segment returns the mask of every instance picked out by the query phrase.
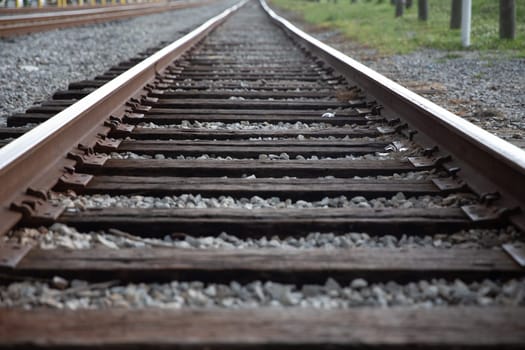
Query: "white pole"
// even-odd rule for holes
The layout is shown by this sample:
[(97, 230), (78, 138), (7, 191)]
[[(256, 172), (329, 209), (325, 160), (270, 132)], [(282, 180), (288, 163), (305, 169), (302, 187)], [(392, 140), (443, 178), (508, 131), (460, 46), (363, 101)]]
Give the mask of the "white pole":
[(462, 0), (462, 9), (461, 24), (461, 28), (462, 46), (465, 47), (469, 47), (470, 45), (471, 20), (471, 1), (473, 0)]

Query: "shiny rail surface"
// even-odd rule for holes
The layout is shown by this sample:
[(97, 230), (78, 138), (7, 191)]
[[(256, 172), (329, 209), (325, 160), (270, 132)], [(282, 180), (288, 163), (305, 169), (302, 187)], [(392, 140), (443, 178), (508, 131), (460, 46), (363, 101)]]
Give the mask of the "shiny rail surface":
[[(459, 162), (462, 171), (469, 179), (469, 185), (479, 193), (501, 193), (505, 198), (499, 203), (502, 207), (519, 212), (525, 201), (525, 188), (521, 185), (525, 175), (525, 151), (469, 122), (405, 88), (336, 50), (322, 43), (294, 26), (286, 20), (278, 16), (263, 1), (263, 6), (274, 20), (302, 45), (323, 59), (347, 78), (354, 82), (380, 101), (387, 112), (391, 112), (391, 119), (400, 118), (413, 130), (414, 139), (445, 151), (453, 155), (455, 160)], [(525, 230), (525, 217), (522, 213), (514, 217), (513, 222)], [(451, 162), (450, 168), (458, 165)]]
[[(186, 50), (200, 40), (211, 30), (223, 21), (237, 7), (233, 7), (208, 21), (190, 33), (141, 62), (109, 82), (102, 87), (22, 136), (0, 149), (0, 177), (5, 184), (0, 191), (3, 204), (0, 223), (0, 231), (5, 232), (20, 220), (20, 214), (9, 209), (9, 202), (13, 202), (17, 198), (24, 200), (24, 191), (29, 187), (50, 188), (56, 181), (56, 174), (61, 173), (60, 166), (48, 175), (43, 170), (58, 163), (64, 166), (73, 166), (74, 162), (63, 158), (71, 148), (84, 140), (88, 140), (99, 133), (109, 129), (100, 125), (107, 117), (104, 113), (113, 113), (119, 110), (123, 111), (122, 104), (130, 98), (142, 91), (144, 86), (155, 79), (156, 74), (161, 71), (169, 64)], [(40, 179), (35, 179), (34, 173), (42, 175)], [(64, 146), (59, 148), (56, 144)]]
[[(417, 290), (424, 284), (499, 283), (524, 277), (522, 237), (469, 248), (453, 242), (449, 248), (408, 244), (288, 247), (250, 247), (174, 246), (171, 241), (197, 242), (227, 235), (245, 243), (261, 240), (305, 239), (322, 231), (338, 237), (361, 232), (373, 237), (443, 237), (471, 230), (509, 230), (510, 225), (523, 229), (524, 196), (520, 184), (525, 178), (524, 153), (310, 37), (273, 12), (265, 2), (241, 2), (160, 51), (120, 64), (94, 79), (73, 83), (48, 101), (8, 118), (8, 128), (0, 128), (0, 138), (20, 136), (0, 149), (0, 235), (11, 238), (0, 245), (0, 280), (51, 283), (60, 275), (68, 281), (83, 280), (87, 285), (64, 287), (57, 295), (111, 295), (110, 286), (125, 289), (129, 283), (143, 284), (188, 281), (206, 285), (223, 284), (234, 289), (255, 281), (290, 284), (306, 290), (329, 289), (331, 293), (340, 294), (338, 285), (350, 284), (357, 295), (369, 283), (371, 300), (382, 292), (378, 285), (401, 284)], [(24, 296), (9, 308), (0, 308), (0, 348), (165, 348), (216, 349), (235, 348), (318, 349), (351, 348), (499, 349), (525, 347), (524, 302), (485, 306), (477, 299), (466, 299), (437, 290), (427, 297), (439, 303), (396, 306), (397, 298), (384, 299), (382, 306), (363, 300), (345, 309), (299, 306), (288, 300), (273, 306), (235, 307), (174, 306), (134, 308), (107, 307), (89, 310), (53, 309), (50, 301), (29, 311)], [(14, 243), (11, 229), (47, 227), (56, 223), (98, 238), (102, 242), (87, 249), (61, 246), (51, 249)], [(167, 206), (66, 206), (58, 199), (92, 195), (166, 198), (191, 195), (210, 199), (230, 198), (230, 204)], [(385, 203), (401, 195), (411, 205), (371, 205), (366, 202), (383, 197)], [(452, 198), (451, 204), (417, 205), (418, 197)], [(113, 236), (144, 245), (118, 246), (99, 238)], [(353, 198), (346, 204), (330, 204), (330, 198)], [(257, 205), (266, 198), (279, 205)]]

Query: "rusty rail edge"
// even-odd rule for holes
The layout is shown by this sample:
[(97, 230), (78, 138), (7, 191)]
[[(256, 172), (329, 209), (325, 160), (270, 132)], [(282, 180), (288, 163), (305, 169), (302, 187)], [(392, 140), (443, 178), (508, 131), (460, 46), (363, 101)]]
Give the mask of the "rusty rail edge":
[(118, 4), (110, 4), (102, 5), (98, 4), (96, 5), (92, 5), (84, 3), (83, 5), (74, 5), (70, 4), (66, 7), (59, 7), (55, 5), (47, 5), (43, 7), (32, 7), (10, 8), (0, 8), (0, 16), (10, 16), (23, 14), (38, 13), (46, 13), (53, 12), (70, 11), (80, 9), (109, 8), (119, 7), (124, 6), (129, 6), (128, 4), (124, 5)]
[(503, 196), (493, 203), (501, 208), (514, 209), (509, 217), (511, 221), (523, 230), (525, 230), (525, 163), (525, 151), (482, 129), (402, 86), (333, 48), (312, 37), (275, 13), (267, 4), (265, 0), (260, 0), (262, 7), (274, 22), (284, 30), (292, 39), (331, 66), (339, 73), (355, 83), (380, 102), (386, 111), (391, 112), (425, 135), (417, 135), (416, 139), (423, 144), (437, 144), (441, 153), (444, 151), (453, 156), (453, 163), (461, 168), (459, 174), (466, 178), (470, 187), (480, 195), (497, 192)]
[(243, 0), (206, 22), (191, 32), (152, 55), (61, 112), (0, 149), (0, 235), (4, 234), (16, 224), (22, 217), (20, 213), (9, 209), (12, 202), (26, 197), (26, 191), (30, 188), (46, 191), (55, 184), (60, 174), (65, 171), (61, 168), (68, 152), (84, 140), (94, 139), (104, 121), (130, 98), (141, 92), (146, 84), (154, 80), (156, 76), (177, 58), (201, 40), (249, 0)]
[[(120, 12), (143, 9), (164, 7), (168, 4), (165, 3), (156, 3), (152, 4), (143, 4), (123, 5), (120, 7), (111, 7), (105, 8), (103, 7), (79, 9), (65, 9), (60, 11), (26, 14), (21, 14), (6, 16), (0, 16), (0, 24), (24, 21), (44, 20), (58, 18), (66, 18), (74, 16), (83, 15), (104, 14), (114, 12)], [(184, 2), (175, 4), (179, 5), (184, 4), (189, 2)]]

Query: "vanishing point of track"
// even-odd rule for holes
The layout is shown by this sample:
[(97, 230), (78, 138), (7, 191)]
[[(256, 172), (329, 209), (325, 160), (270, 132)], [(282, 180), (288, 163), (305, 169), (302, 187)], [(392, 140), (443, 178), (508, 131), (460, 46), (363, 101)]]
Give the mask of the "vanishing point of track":
[[(252, 1), (239, 4), (149, 57), (124, 63), (93, 80), (71, 84), (69, 90), (57, 92), (52, 100), (8, 119), (8, 127), (0, 130), (2, 137), (18, 137), (0, 149), (0, 233), (7, 234), (14, 227), (66, 224), (83, 232), (96, 230), (114, 232), (131, 237), (162, 237), (167, 234), (201, 236), (228, 233), (241, 239), (265, 236), (303, 236), (310, 232), (365, 232), (371, 235), (423, 235), (477, 228), (498, 228), (510, 224), (524, 230), (525, 180), (525, 153), (414, 94), (303, 33), (269, 9)], [(8, 308), (0, 309), (0, 347), (27, 348), (159, 348), (333, 348), (354, 347), (399, 348), (415, 346), (430, 348), (517, 348), (525, 346), (524, 306), (473, 306), (422, 308), (357, 307), (343, 310), (320, 310), (305, 308), (180, 309), (109, 309), (76, 311)], [(515, 243), (499, 249), (370, 248), (324, 249), (183, 249), (177, 248), (125, 249), (49, 250), (9, 243), (0, 246), (3, 277), (47, 279), (57, 276), (94, 282), (117, 280), (121, 283), (181, 280), (215, 282), (267, 280), (300, 285), (322, 283), (330, 277), (343, 284), (353, 280), (410, 282), (435, 278), (472, 280), (518, 278), (523, 276), (524, 249)], [(161, 208), (111, 207), (68, 210), (50, 199), (50, 189), (57, 193), (163, 196), (191, 194), (207, 197), (275, 197), (297, 201), (319, 201), (326, 197), (377, 197), (469, 194), (480, 199), (457, 207), (350, 207), (216, 208)], [(393, 175), (419, 172), (432, 175), (416, 179)]]

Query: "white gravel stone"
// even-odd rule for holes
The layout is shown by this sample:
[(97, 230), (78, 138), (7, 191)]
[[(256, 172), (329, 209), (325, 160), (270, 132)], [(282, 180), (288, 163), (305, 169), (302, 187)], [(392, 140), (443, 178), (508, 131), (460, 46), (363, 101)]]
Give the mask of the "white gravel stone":
[(243, 285), (235, 281), (225, 284), (205, 284), (201, 282), (181, 282), (119, 285), (103, 284), (89, 284), (83, 281), (72, 281), (69, 289), (59, 290), (44, 282), (18, 282), (0, 287), (0, 307), (21, 307), (27, 309), (42, 307), (66, 309), (149, 308), (177, 309), (182, 308), (224, 308), (293, 307), (325, 309), (343, 309), (366, 306), (377, 307), (397, 307), (401, 306), (423, 308), (457, 305), (470, 305), (487, 306), (492, 305), (525, 306), (525, 279), (514, 279), (504, 282), (485, 280), (478, 282), (466, 283), (460, 280), (450, 282), (441, 279), (425, 280), (403, 284), (393, 282), (368, 284), (366, 280), (354, 280), (348, 285), (341, 285), (333, 279), (328, 279), (324, 285), (298, 285), (256, 281)]
[[(227, 156), (219, 156), (204, 154), (197, 156), (190, 156), (178, 155), (168, 156), (161, 154), (156, 154), (153, 156), (146, 154), (139, 154), (131, 152), (113, 152), (109, 154), (109, 159), (137, 159), (178, 160), (238, 160), (242, 159), (247, 160), (261, 160), (265, 161), (270, 160), (291, 160), (290, 156), (286, 153), (274, 154), (259, 154), (257, 158), (249, 157), (243, 157), (243, 158)], [(323, 160), (395, 160), (406, 161), (408, 156), (409, 157), (421, 155), (422, 149), (415, 149), (410, 151), (398, 152), (377, 152), (373, 154), (368, 154), (360, 156), (348, 155), (339, 157), (317, 156), (316, 155), (310, 156), (296, 155), (294, 159), (297, 160), (306, 160), (310, 161)]]
[[(217, 122), (204, 122), (183, 120), (180, 124), (156, 124), (151, 122), (138, 124), (138, 127), (155, 129), (162, 128), (189, 129), (195, 129), (228, 130), (282, 130), (315, 129), (331, 128), (333, 125), (324, 122), (314, 123), (294, 122), (296, 123), (281, 122), (277, 123), (261, 122), (255, 122), (243, 121), (231, 123)], [(341, 127), (349, 128), (350, 130), (358, 126), (354, 125), (345, 125)]]
[[(248, 209), (273, 208), (279, 209), (288, 208), (372, 208), (376, 209), (383, 208), (430, 208), (457, 207), (478, 203), (475, 195), (467, 193), (461, 193), (451, 194), (446, 197), (430, 195), (406, 198), (403, 193), (398, 193), (390, 198), (381, 197), (368, 200), (360, 195), (349, 199), (345, 196), (333, 197), (325, 197), (321, 200), (313, 201), (282, 199), (277, 197), (263, 198), (256, 196), (249, 198), (244, 197), (236, 199), (230, 196), (210, 197), (203, 197), (199, 195), (187, 194), (159, 197), (137, 195), (133, 196), (87, 195), (81, 195), (53, 193), (51, 203), (66, 205), (67, 210), (71, 212), (88, 209), (117, 207), (128, 208), (157, 208), (161, 209), (176, 208), (227, 208)], [(256, 177), (252, 175), (245, 177), (245, 181)]]
[(194, 237), (189, 235), (175, 236), (166, 235), (162, 239), (138, 237), (121, 231), (79, 233), (74, 228), (61, 224), (55, 224), (48, 228), (20, 228), (12, 231), (2, 240), (24, 244), (36, 244), (42, 249), (66, 248), (71, 249), (88, 249), (96, 247), (124, 248), (167, 247), (190, 249), (209, 249), (213, 248), (244, 249), (270, 248), (275, 249), (311, 249), (315, 248), (330, 249), (349, 249), (356, 247), (383, 248), (383, 247), (402, 248), (433, 247), (437, 249), (464, 248), (476, 249), (485, 248), (501, 249), (501, 244), (508, 243), (524, 242), (524, 235), (511, 226), (500, 229), (476, 229), (461, 231), (451, 234), (438, 234), (422, 236), (404, 235), (397, 237), (389, 235), (377, 236), (371, 236), (366, 233), (353, 232), (342, 234), (312, 232), (300, 237), (291, 236), (283, 237), (278, 236), (253, 238), (240, 238), (223, 232), (217, 236)]

